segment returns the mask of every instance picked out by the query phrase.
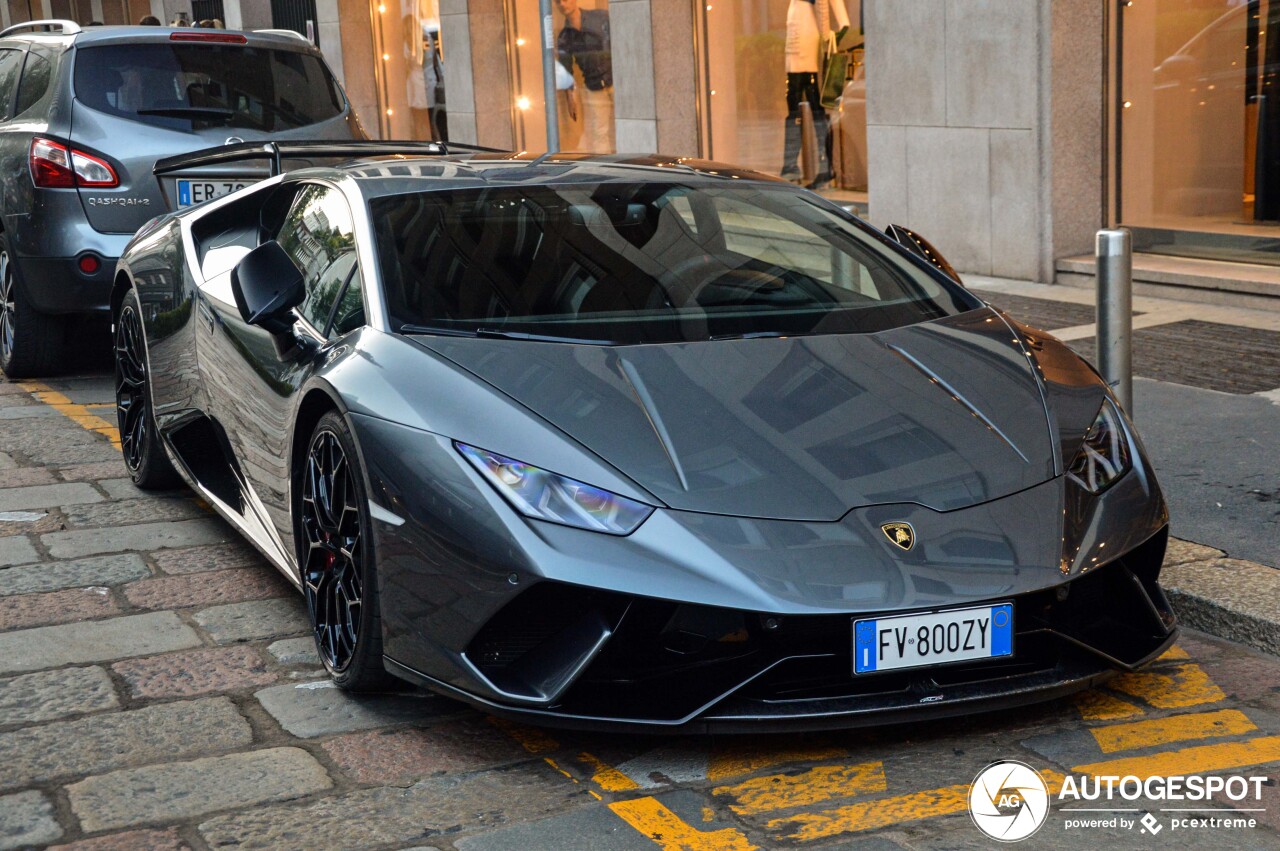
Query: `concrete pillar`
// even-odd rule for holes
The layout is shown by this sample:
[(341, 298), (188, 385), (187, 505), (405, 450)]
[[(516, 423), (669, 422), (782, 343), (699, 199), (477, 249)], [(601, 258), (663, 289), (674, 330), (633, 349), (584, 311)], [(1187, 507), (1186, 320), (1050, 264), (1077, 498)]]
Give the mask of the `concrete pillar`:
[(654, 45), (651, 0), (611, 0), (608, 7), (610, 19), (616, 137), (616, 147), (619, 152), (648, 153), (657, 152), (658, 144), (654, 65)]
[(1093, 232), (1101, 223), (1102, 16), (1099, 5), (1089, 0), (866, 0), (870, 218), (877, 224), (902, 223), (928, 237), (960, 271), (1007, 277), (1052, 281), (1054, 257), (1089, 251)]
[(678, 156), (699, 156), (697, 102), (698, 58), (694, 50), (695, 36), (694, 4), (683, 0), (652, 0), (651, 17), (652, 62), (657, 130), (657, 152)]
[(450, 141), (508, 149), (515, 146), (511, 111), (513, 107), (506, 39), (505, 15), (502, 0), (440, 0), (440, 41), (443, 54), (448, 127)]
[[(365, 131), (373, 138), (379, 138), (379, 103), (371, 22), (371, 10), (369, 0), (338, 0), (338, 15), (341, 22), (340, 43), (340, 54), (343, 71), (343, 87), (351, 104)], [(252, 6), (269, 6), (264, 3), (244, 3), (243, 13), (248, 17)], [(334, 54), (326, 50), (326, 60), (335, 66)]]

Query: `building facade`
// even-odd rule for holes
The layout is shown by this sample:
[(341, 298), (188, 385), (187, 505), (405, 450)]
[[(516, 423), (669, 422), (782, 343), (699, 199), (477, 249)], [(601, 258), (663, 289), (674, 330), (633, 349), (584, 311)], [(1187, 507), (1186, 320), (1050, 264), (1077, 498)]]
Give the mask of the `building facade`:
[[(1050, 282), (1083, 274), (1097, 228), (1121, 223), (1134, 229), (1136, 245), (1176, 284), (1180, 260), (1226, 264), (1258, 294), (1280, 290), (1280, 0), (602, 0), (555, 0), (549, 29), (539, 19), (539, 0), (0, 0), (4, 23), (43, 15), (120, 22), (217, 12), (230, 28), (290, 27), (316, 40), (337, 72), (370, 133), (383, 138), (434, 138), (523, 151), (547, 147), (541, 44), (548, 38), (557, 48), (556, 95), (561, 150), (646, 152), (716, 159), (807, 182), (880, 224), (903, 223), (932, 240), (961, 272)], [(806, 165), (801, 136), (806, 102), (819, 156)], [(841, 58), (839, 80), (823, 79), (821, 59), (832, 44)]]

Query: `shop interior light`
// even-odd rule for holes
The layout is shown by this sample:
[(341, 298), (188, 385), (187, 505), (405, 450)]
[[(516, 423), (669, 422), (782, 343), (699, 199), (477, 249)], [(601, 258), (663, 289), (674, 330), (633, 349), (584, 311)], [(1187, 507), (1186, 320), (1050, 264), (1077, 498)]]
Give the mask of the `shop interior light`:
[(525, 96), (521, 96), (516, 99), (516, 105), (519, 110), (528, 110), (531, 106), (531, 101), (529, 97)]

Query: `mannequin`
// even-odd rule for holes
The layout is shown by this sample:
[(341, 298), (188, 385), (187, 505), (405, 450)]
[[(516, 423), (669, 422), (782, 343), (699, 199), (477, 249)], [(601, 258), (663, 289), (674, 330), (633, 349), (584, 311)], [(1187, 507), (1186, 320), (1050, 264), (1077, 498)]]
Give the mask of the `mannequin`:
[(780, 176), (794, 181), (801, 177), (797, 163), (801, 146), (801, 102), (806, 101), (811, 105), (818, 142), (818, 175), (812, 188), (820, 188), (832, 180), (827, 144), (829, 126), (828, 117), (821, 105), (821, 53), (823, 37), (834, 22), (836, 30), (850, 25), (844, 0), (789, 0), (785, 47), (787, 80), (786, 95), (788, 111), (784, 139), (784, 161)]

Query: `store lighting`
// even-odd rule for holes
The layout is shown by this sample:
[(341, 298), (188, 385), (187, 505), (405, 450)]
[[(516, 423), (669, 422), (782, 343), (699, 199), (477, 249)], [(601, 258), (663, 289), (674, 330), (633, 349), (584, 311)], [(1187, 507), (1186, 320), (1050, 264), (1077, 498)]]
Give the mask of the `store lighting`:
[(382, 56), (383, 61), (389, 61), (390, 57), (388, 53), (384, 53)]
[(516, 41), (517, 46), (523, 46), (526, 44), (526, 40), (523, 38), (517, 38)]
[(1132, 106), (1132, 102), (1127, 100), (1123, 102), (1123, 107), (1127, 109), (1131, 107)]
[(526, 96), (521, 96), (516, 99), (516, 105), (519, 110), (528, 110), (531, 106), (530, 98)]
[(389, 116), (392, 116), (394, 113), (392, 108), (388, 108), (385, 113)]
[(386, 8), (385, 4), (379, 4), (378, 9), (379, 14), (385, 14), (386, 10)]

